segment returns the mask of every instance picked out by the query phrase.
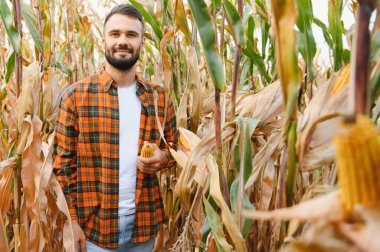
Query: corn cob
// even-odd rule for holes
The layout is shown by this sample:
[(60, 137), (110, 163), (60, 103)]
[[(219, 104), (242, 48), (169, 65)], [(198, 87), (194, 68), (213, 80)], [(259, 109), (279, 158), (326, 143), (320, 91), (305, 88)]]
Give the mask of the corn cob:
[(350, 66), (348, 63), (340, 72), (338, 76), (335, 80), (334, 86), (333, 87), (331, 91), (331, 95), (333, 95), (337, 92), (347, 84), (348, 84), (350, 77)]
[(149, 144), (144, 144), (141, 150), (141, 156), (145, 158), (148, 158), (153, 157), (154, 153), (153, 147)]
[(377, 202), (380, 198), (380, 183), (378, 182), (380, 178), (380, 143), (378, 133), (376, 129), (365, 116), (360, 115), (354, 120), (342, 122), (341, 129), (335, 137), (336, 155), (336, 161), (338, 169), (338, 185), (340, 189), (340, 195), (343, 206), (347, 214), (351, 214), (355, 204), (369, 205)]
[(179, 136), (179, 142), (182, 147), (185, 151), (190, 151), (190, 146), (188, 142), (182, 134)]

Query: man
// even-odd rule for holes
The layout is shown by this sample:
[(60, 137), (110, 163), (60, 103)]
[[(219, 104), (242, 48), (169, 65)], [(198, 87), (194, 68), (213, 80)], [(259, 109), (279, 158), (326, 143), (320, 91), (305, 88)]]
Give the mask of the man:
[[(72, 219), (76, 250), (85, 251), (152, 251), (156, 234), (164, 220), (164, 212), (156, 172), (174, 165), (175, 161), (170, 154), (168, 144), (173, 143), (176, 129), (174, 108), (168, 96), (165, 107), (165, 95), (163, 89), (145, 81), (136, 73), (136, 65), (140, 52), (144, 45), (144, 26), (141, 14), (131, 5), (124, 4), (115, 7), (107, 16), (104, 23), (104, 34), (102, 44), (104, 46), (107, 63), (100, 73), (85, 79), (67, 88), (60, 102), (54, 146), (54, 170), (65, 194)], [(144, 158), (139, 156), (143, 143), (148, 141), (154, 149), (154, 157)], [(165, 129), (162, 137), (159, 132), (159, 124)], [(154, 101), (155, 91), (159, 101)]]

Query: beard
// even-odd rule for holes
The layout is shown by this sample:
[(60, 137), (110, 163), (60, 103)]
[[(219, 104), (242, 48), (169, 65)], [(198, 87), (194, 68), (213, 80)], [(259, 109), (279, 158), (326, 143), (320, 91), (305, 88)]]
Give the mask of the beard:
[[(108, 63), (117, 69), (123, 71), (127, 71), (133, 67), (139, 58), (140, 54), (140, 47), (135, 51), (131, 48), (127, 46), (120, 46), (118, 47), (112, 48), (112, 53), (106, 46), (105, 55), (106, 59)], [(132, 55), (131, 57), (127, 57), (125, 56), (120, 58), (116, 58), (114, 55), (117, 51), (118, 50), (128, 50), (128, 52)]]

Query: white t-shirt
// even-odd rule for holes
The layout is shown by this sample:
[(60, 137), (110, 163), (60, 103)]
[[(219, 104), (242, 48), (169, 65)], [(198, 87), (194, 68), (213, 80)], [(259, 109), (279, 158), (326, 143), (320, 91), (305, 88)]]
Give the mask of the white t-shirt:
[(136, 94), (136, 82), (129, 87), (118, 87), (119, 115), (119, 208), (118, 212), (119, 216), (133, 214), (135, 211), (135, 199), (136, 177), (138, 150), (138, 144), (140, 125), (141, 103)]

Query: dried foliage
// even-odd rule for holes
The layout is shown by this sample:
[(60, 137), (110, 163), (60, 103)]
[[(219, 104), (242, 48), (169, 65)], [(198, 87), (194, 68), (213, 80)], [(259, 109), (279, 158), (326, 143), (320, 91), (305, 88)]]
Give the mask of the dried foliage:
[[(264, 0), (181, 0), (129, 1), (142, 12), (147, 25), (145, 50), (141, 54), (139, 68), (144, 77), (164, 87), (166, 94), (170, 95), (176, 107), (179, 138), (178, 148), (170, 150), (177, 163), (176, 167), (158, 174), (165, 207), (166, 224), (160, 229), (155, 246), (156, 251), (314, 251), (378, 251), (379, 213), (377, 193), (371, 196), (372, 205), (350, 204), (350, 221), (341, 198), (345, 180), (356, 181), (356, 173), (337, 172), (336, 153), (345, 153), (344, 147), (332, 144), (334, 136), (342, 133), (343, 126), (339, 122), (348, 115), (359, 100), (351, 87), (363, 74), (357, 74), (365, 64), (359, 64), (360, 49), (349, 65), (350, 54), (359, 50), (349, 41), (349, 49), (343, 46), (343, 37), (350, 34), (342, 25), (343, 1), (326, 0), (323, 4), (328, 4), (328, 24), (314, 17), (311, 0), (268, 1)], [(61, 189), (52, 171), (51, 149), (58, 103), (62, 92), (68, 85), (98, 70), (105, 61), (100, 43), (104, 13), (116, 3), (112, 0), (99, 1), (97, 6), (90, 1), (64, 0), (0, 0), (0, 7), (0, 44), (0, 131), (0, 251), (74, 251), (70, 214)], [(377, 11), (375, 23), (362, 49), (372, 41), (367, 71), (369, 87), (362, 86), (369, 92), (371, 112), (366, 125), (372, 128), (372, 143), (378, 140), (380, 109), (379, 87), (380, 69), (380, 31), (380, 16)], [(330, 52), (331, 64), (319, 65), (312, 23), (321, 29)], [(348, 2), (353, 10), (361, 6), (367, 6), (369, 15), (376, 6), (375, 1)], [(380, 155), (377, 149), (369, 154), (363, 146), (368, 168)], [(359, 174), (361, 183), (373, 178), (369, 169)], [(359, 131), (354, 134), (360, 143), (366, 145)], [(340, 163), (350, 161), (341, 154)], [(361, 169), (361, 164), (357, 163), (352, 169)]]

